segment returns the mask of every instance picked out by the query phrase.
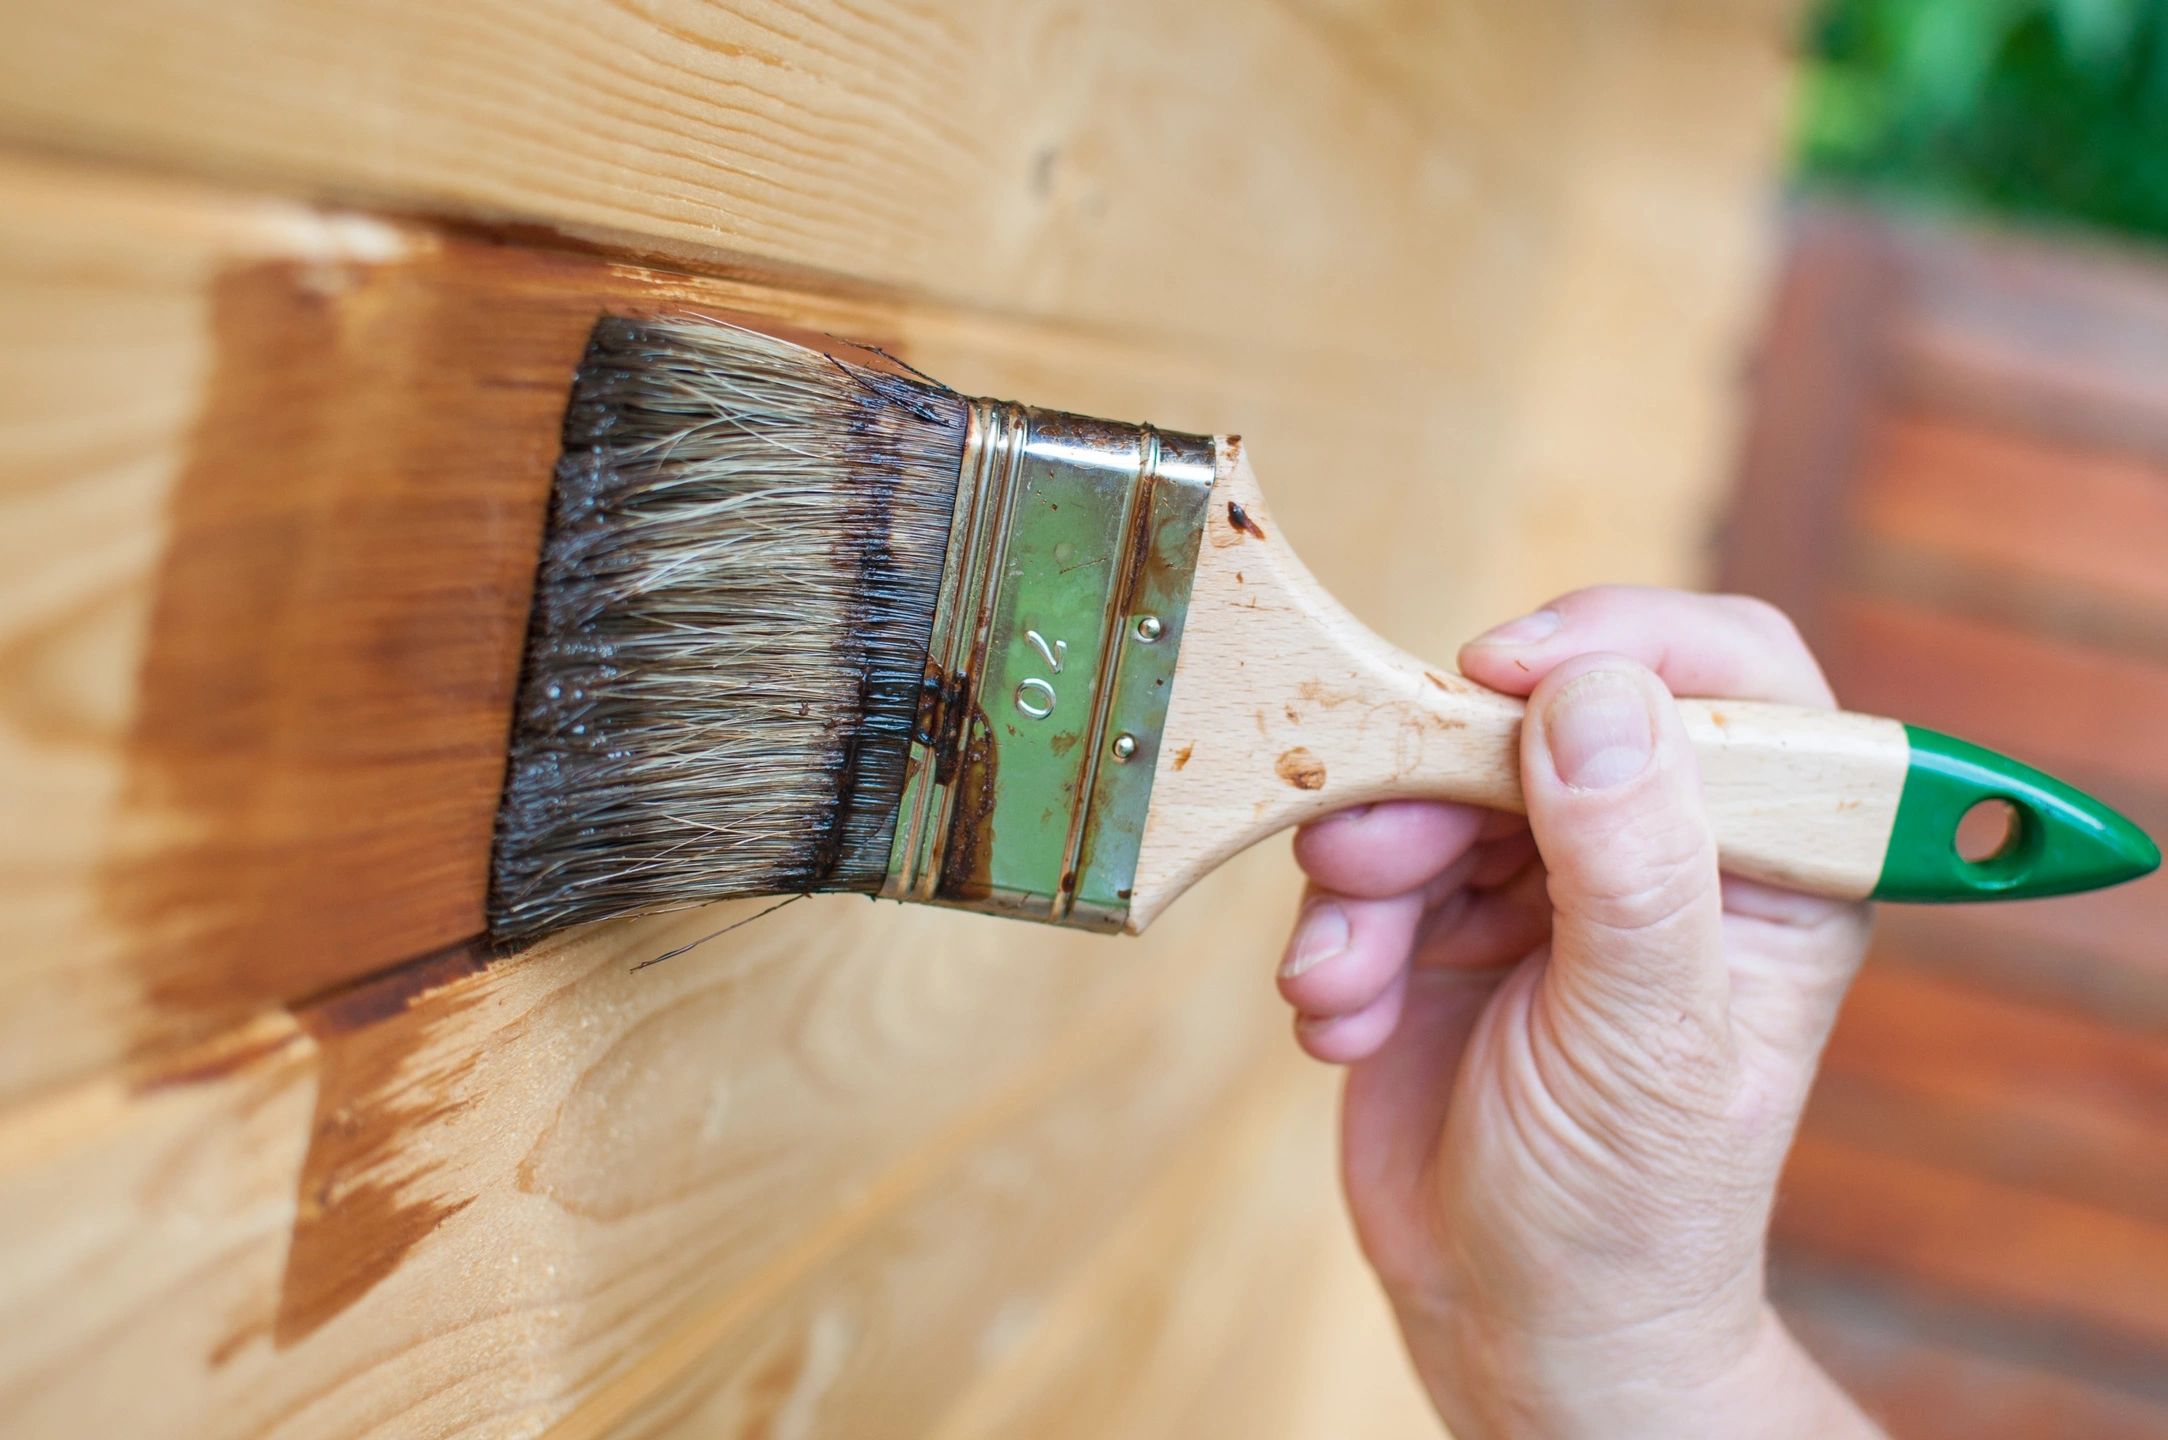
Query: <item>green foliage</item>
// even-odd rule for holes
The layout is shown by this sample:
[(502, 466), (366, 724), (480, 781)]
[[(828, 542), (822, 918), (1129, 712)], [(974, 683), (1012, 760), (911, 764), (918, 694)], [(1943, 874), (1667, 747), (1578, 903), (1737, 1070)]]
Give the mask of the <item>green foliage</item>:
[(2168, 240), (2168, 0), (1828, 0), (1812, 32), (1802, 140), (1802, 165), (1811, 178), (1897, 190), (1941, 204), (2081, 222)]

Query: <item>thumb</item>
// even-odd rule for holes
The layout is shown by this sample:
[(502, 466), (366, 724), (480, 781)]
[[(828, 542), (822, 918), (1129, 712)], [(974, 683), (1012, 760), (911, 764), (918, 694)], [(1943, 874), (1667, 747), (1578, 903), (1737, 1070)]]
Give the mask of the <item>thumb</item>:
[(1722, 946), (1722, 911), (1716, 847), (1700, 794), (1698, 764), (1670, 694), (1653, 672), (1622, 656), (1580, 656), (1547, 675), (1530, 698), (1522, 740), (1523, 787), (1531, 828), (1545, 864), (1554, 914), (1552, 952), (1544, 984), (1557, 993), (1561, 1022), (1594, 1031), (1560, 1038), (1606, 1051), (1652, 1082), (1684, 1079), (1674, 1068), (1687, 1057), (1714, 1059), (1729, 1053), (1729, 981)]

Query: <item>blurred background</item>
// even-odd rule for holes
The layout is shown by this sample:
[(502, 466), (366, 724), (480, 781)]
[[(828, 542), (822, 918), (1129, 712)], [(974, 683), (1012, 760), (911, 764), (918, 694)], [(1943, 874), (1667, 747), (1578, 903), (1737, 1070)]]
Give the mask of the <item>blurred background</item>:
[[(1727, 584), (1775, 599), (1801, 620), (1848, 704), (1979, 737), (2098, 788), (2157, 835), (2168, 829), (2168, 255), (2168, 6), (2153, 0), (1832, 0), (1806, 26), (1785, 264), (1752, 369), (1749, 433), (1721, 565)], [(2161, 1436), (2168, 1428), (2168, 889), (2160, 876), (2121, 891), (1986, 912), (1886, 908), (1876, 949), (1835, 1037), (1779, 1210), (1775, 1285), (1807, 1341), (1903, 1436)]]
[[(1343, 1216), (1332, 1162), (1339, 1077), (1296, 1056), (1270, 977), (1300, 890), (1283, 842), (1257, 846), (1129, 943), (837, 896), (808, 900), (640, 974), (632, 968), (752, 913), (708, 910), (599, 927), (501, 955), (478, 932), (505, 730), (565, 384), (598, 311), (725, 311), (875, 341), (966, 391), (1245, 437), (1284, 532), (1351, 609), (1429, 656), (1560, 591), (1603, 580), (1732, 586), (1797, 615), (1848, 703), (1964, 734), (2059, 771), (2168, 833), (2168, 0), (322, 0), (9, 0), (0, 94), (0, 1434), (15, 1437), (639, 1436), (983, 1440), (1412, 1440), (1437, 1433)], [(1833, 1047), (1776, 1215), (1776, 1294), (1807, 1341), (1900, 1437), (2168, 1436), (2168, 878), (2104, 895), (1966, 912), (1893, 909)]]

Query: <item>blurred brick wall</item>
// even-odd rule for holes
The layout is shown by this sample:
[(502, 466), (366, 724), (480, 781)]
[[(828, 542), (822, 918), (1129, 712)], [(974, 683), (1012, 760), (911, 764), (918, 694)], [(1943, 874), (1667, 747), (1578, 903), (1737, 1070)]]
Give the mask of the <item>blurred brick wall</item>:
[[(2168, 261), (2066, 244), (1965, 234), (1828, 209), (1803, 211), (1757, 364), (1746, 462), (1724, 548), (1725, 582), (1790, 608), (1826, 661), (1843, 703), (1971, 737), (2051, 769), (2115, 803), (2157, 836), (2168, 834)], [(1781, 1301), (1810, 1345), (1903, 1437), (2160, 1437), (2168, 1426), (2168, 874), (2111, 893), (1999, 907), (1885, 908), (1875, 951), (1838, 1030), (1780, 1202), (1774, 1275)]]

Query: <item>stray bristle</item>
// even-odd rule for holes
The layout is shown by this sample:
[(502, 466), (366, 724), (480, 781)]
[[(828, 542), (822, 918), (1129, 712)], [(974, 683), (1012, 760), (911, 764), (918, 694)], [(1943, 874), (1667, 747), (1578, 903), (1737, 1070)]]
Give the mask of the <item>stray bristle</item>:
[(522, 940), (572, 924), (717, 899), (818, 890), (877, 891), (882, 883), (915, 720), (961, 460), (967, 403), (952, 392), (739, 328), (706, 321), (604, 319), (595, 326), (567, 408), (550, 528), (542, 555), (492, 868), (490, 927), (499, 940)]

